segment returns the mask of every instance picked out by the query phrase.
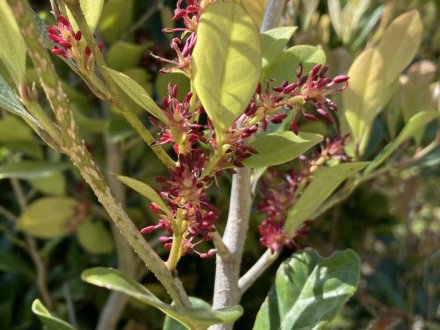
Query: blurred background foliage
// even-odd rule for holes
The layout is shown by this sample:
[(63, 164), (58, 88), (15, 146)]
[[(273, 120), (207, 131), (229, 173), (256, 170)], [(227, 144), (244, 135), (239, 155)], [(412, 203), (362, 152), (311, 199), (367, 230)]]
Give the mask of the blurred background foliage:
[[(75, 169), (64, 160), (62, 156), (35, 139), (31, 131), (21, 120), (1, 113), (0, 127), (0, 329), (38, 329), (40, 325), (31, 311), (31, 303), (38, 296), (44, 277), (49, 295), (44, 303), (79, 329), (93, 329), (109, 293), (105, 290), (90, 286), (80, 280), (80, 272), (89, 267), (104, 266), (117, 267), (115, 244), (107, 217)], [(314, 221), (307, 236), (298, 242), (303, 246), (311, 246), (324, 255), (330, 255), (334, 250), (349, 248), (355, 249), (362, 259), (362, 277), (359, 291), (327, 329), (440, 329), (440, 147), (409, 167), (392, 171), (359, 187), (350, 197)], [(291, 43), (320, 45), (326, 53), (332, 75), (346, 73), (355, 57), (368, 45), (376, 43), (385, 26), (394, 18), (407, 10), (418, 9), (423, 21), (423, 41), (413, 63), (400, 78), (393, 97), (382, 113), (375, 120), (364, 158), (368, 160), (400, 131), (405, 122), (415, 113), (422, 110), (438, 111), (440, 40), (440, 1), (402, 0), (398, 1), (372, 0), (357, 1), (289, 0), (282, 24), (299, 27)], [(168, 83), (178, 83), (180, 96), (189, 90), (188, 80), (180, 75), (159, 75), (161, 64), (149, 56), (150, 52), (163, 57), (173, 56), (168, 44), (173, 36), (162, 33), (162, 28), (174, 26), (172, 18), (175, 0), (106, 0), (96, 37), (105, 41), (105, 53), (109, 66), (130, 75), (158, 99), (165, 95)], [(105, 171), (130, 175), (155, 186), (154, 177), (165, 174), (162, 165), (115, 110), (98, 101), (79, 78), (59, 59), (54, 58), (80, 126), (95, 159)], [(205, 261), (195, 257), (185, 257), (179, 265), (179, 273), (189, 294), (211, 301), (215, 264), (214, 258)], [(121, 329), (159, 329), (164, 316), (155, 309), (130, 300), (119, 323)], [(274, 264), (243, 297), (242, 304), (247, 312), (237, 323), (237, 329), (248, 329), (270, 287), (278, 264)], [(154, 223), (155, 219), (149, 210), (147, 202), (134, 193), (122, 191), (128, 212), (139, 228)], [(247, 238), (243, 269), (250, 267), (264, 250), (259, 241), (256, 216)], [(212, 190), (212, 197), (223, 215), (228, 213), (230, 178), (226, 176), (220, 179), (221, 191)], [(151, 291), (166, 300), (166, 294), (151, 274), (137, 269), (137, 274)], [(53, 24), (49, 1), (35, 0), (31, 4), (46, 24)], [(433, 123), (418, 139), (419, 145), (431, 140), (438, 128)], [(304, 123), (303, 129), (317, 131), (326, 129)], [(27, 78), (31, 82), (38, 79), (30, 67)], [(29, 251), (34, 244), (40, 256), (37, 260)], [(139, 107), (139, 114), (147, 125), (147, 115)], [(399, 150), (401, 154), (415, 152), (404, 147)], [(161, 250), (156, 237), (151, 243)], [(336, 11), (336, 3), (341, 4), (341, 12)], [(284, 257), (288, 257), (292, 251), (283, 251)], [(4, 77), (6, 70), (0, 66), (0, 72)]]

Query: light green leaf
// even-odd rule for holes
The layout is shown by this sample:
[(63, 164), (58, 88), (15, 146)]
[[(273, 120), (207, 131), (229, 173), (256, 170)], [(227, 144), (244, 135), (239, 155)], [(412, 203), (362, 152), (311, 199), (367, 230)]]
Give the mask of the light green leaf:
[(325, 65), (326, 59), (325, 52), (320, 48), (314, 46), (304, 45), (298, 45), (283, 51), (277, 58), (273, 64), (265, 68), (261, 82), (265, 83), (270, 78), (275, 79), (275, 85), (287, 80), (291, 82), (296, 80), (296, 70), (300, 63), (303, 65), (303, 75), (308, 73), (312, 69), (315, 64)]
[(89, 221), (91, 220), (83, 222), (78, 228), (77, 231), (77, 237), (80, 244), (85, 250), (91, 253), (98, 254), (104, 254), (112, 252), (114, 248), (113, 240), (111, 235), (108, 230), (105, 226), (101, 221)]
[(224, 133), (244, 111), (256, 89), (261, 71), (261, 49), (259, 33), (254, 22), (241, 5), (233, 2), (225, 3), (218, 3), (208, 5), (202, 13), (197, 33), (197, 41), (192, 57), (194, 84), (194, 88), (215, 128), (218, 134)]
[(127, 32), (133, 21), (134, 0), (107, 0), (102, 12), (101, 19), (99, 25), (99, 29), (106, 42), (112, 43), (121, 38), (122, 35)]
[(294, 159), (301, 155), (315, 145), (322, 141), (323, 137), (320, 135), (309, 133), (301, 133), (297, 136), (297, 135), (290, 131), (279, 132), (271, 133), (259, 136), (256, 140), (252, 141), (249, 145), (257, 150), (258, 154), (253, 155), (242, 162), (247, 167), (257, 168), (277, 165), (285, 163)]
[(387, 101), (386, 92), (387, 87), (384, 75), (384, 61), (380, 52), (374, 49), (370, 48), (361, 53), (354, 61), (348, 73), (350, 78), (349, 87), (343, 94), (344, 114), (356, 143), (359, 145), (365, 143), (375, 117), (380, 112)]
[(402, 143), (420, 133), (420, 131), (423, 131), (427, 124), (433, 120), (439, 117), (440, 113), (433, 111), (423, 111), (416, 114), (410, 119), (397, 137), (381, 151), (366, 169), (364, 173), (370, 173), (371, 171), (379, 166), (391, 156), (393, 152), (397, 150), (397, 149)]
[(266, 4), (267, 0), (241, 0), (241, 2), (244, 8), (249, 14), (252, 18), (257, 27), (260, 28), (264, 16)]
[(275, 282), (259, 311), (253, 329), (257, 330), (277, 329), (286, 330), (299, 330), (320, 329), (334, 318), (340, 309), (355, 292), (359, 281), (360, 271), (360, 260), (354, 251), (350, 250), (336, 252), (328, 258), (322, 258), (314, 250), (308, 249), (301, 252), (293, 254), (290, 259), (282, 263), (276, 274)]
[(0, 59), (6, 66), (10, 75), (18, 87), (19, 82), (23, 82), (26, 70), (26, 46), (20, 32), (11, 10), (6, 0), (0, 0)]
[(423, 27), (418, 11), (412, 10), (396, 18), (387, 28), (377, 48), (377, 50), (381, 55), (384, 61), (384, 70), (382, 73), (385, 77), (385, 81), (386, 85), (390, 85), (394, 81), (395, 81), (401, 72), (411, 61), (415, 55), (421, 42)]
[[(104, 0), (79, 0), (81, 8), (84, 14), (86, 20), (91, 31), (94, 32), (95, 29), (99, 21), (104, 4)], [(70, 10), (67, 10), (67, 15), (70, 22), (75, 31), (78, 31), (78, 26)]]
[(299, 228), (300, 228), (304, 221), (309, 220), (322, 204), (338, 187), (341, 183), (368, 165), (366, 162), (361, 162), (357, 163), (345, 163), (330, 167), (325, 167), (318, 169), (311, 182), (306, 188), (293, 207), (289, 211), (285, 226), (285, 232), (293, 232)]
[(39, 178), (34, 178), (29, 180), (33, 187), (46, 194), (53, 195), (65, 195), (66, 181), (64, 175), (60, 173), (54, 173), (48, 176)]
[(14, 92), (1, 75), (0, 76), (0, 107), (16, 115), (27, 118), (34, 121), (33, 117), (32, 117), (22, 105), (18, 98)]
[(290, 40), (297, 29), (297, 27), (277, 27), (279, 28), (272, 29), (261, 34), (261, 40), (263, 55), (263, 68), (264, 68), (273, 62), (281, 52)]
[(108, 66), (115, 70), (122, 71), (133, 68), (138, 66), (147, 46), (120, 41), (112, 45), (109, 50), (107, 54), (107, 60)]
[(41, 302), (39, 299), (33, 301), (32, 307), (32, 311), (40, 320), (47, 330), (75, 330), (71, 325), (64, 321), (52, 315)]
[(106, 67), (101, 68), (108, 72), (115, 83), (119, 86), (122, 91), (140, 106), (159, 119), (164, 123), (169, 123), (167, 118), (162, 111), (146, 91), (138, 83), (128, 76), (120, 72), (111, 69)]
[(0, 120), (0, 142), (15, 140), (22, 140), (33, 141), (33, 132), (31, 128), (24, 122), (20, 119), (14, 116), (9, 116)]
[(7, 164), (0, 166), (0, 179), (10, 178), (14, 178), (29, 179), (34, 178), (45, 177), (57, 172), (60, 172), (68, 168), (68, 163), (55, 163), (35, 161), (22, 161), (18, 163)]
[(132, 178), (124, 176), (116, 176), (119, 180), (140, 194), (161, 207), (162, 211), (172, 218), (169, 209), (165, 203), (159, 195), (153, 188), (146, 184), (142, 182)]
[(19, 229), (33, 236), (40, 238), (50, 238), (61, 237), (69, 234), (76, 229), (75, 227), (78, 221), (74, 216), (79, 202), (74, 199), (66, 197), (45, 197), (37, 200), (30, 204), (20, 216), (16, 224), (17, 229)]
[(143, 286), (135, 281), (126, 277), (119, 270), (108, 268), (93, 268), (84, 271), (81, 276), (83, 280), (89, 283), (115, 291), (124, 293), (140, 301), (153, 306), (159, 309), (166, 314), (172, 317), (190, 329), (198, 330), (201, 329), (206, 329), (211, 325), (221, 323), (233, 322), (242, 315), (243, 311), (242, 307), (238, 305), (233, 307), (219, 310), (215, 310), (202, 308), (186, 308), (182, 306), (172, 305), (166, 304), (157, 298), (156, 296)]

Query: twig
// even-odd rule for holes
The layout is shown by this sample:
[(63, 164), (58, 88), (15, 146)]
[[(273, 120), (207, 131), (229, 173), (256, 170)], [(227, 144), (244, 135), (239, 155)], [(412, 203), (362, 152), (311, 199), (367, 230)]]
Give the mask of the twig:
[(230, 257), (231, 253), (228, 248), (224, 243), (222, 239), (222, 238), (218, 232), (219, 231), (216, 231), (211, 234), (212, 240), (214, 244), (217, 251), (216, 250), (217, 255), (218, 253), (222, 259), (226, 259)]
[(78, 327), (75, 310), (73, 303), (72, 297), (70, 291), (68, 283), (64, 283), (63, 288), (66, 303), (68, 318), (70, 324), (76, 329), (78, 329)]
[(279, 251), (272, 252), (268, 249), (250, 269), (240, 278), (238, 284), (241, 294), (243, 294), (262, 274), (268, 268), (276, 261), (280, 253)]
[(0, 204), (0, 214), (1, 214), (7, 218), (9, 220), (13, 222), (15, 222), (17, 220), (17, 216), (15, 215), (11, 212), (2, 206)]

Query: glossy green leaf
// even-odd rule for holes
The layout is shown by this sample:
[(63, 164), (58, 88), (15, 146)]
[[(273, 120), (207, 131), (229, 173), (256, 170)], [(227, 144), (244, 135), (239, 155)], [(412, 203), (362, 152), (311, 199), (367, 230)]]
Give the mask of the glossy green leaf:
[(129, 177), (123, 176), (117, 176), (118, 180), (119, 180), (140, 194), (161, 207), (162, 211), (166, 212), (172, 218), (171, 214), (169, 213), (169, 209), (165, 203), (156, 191), (151, 187), (145, 183), (135, 179)]
[(343, 92), (344, 115), (357, 144), (365, 143), (368, 137), (369, 131), (376, 116), (382, 109), (387, 101), (386, 92), (387, 87), (384, 75), (384, 61), (380, 52), (374, 49), (370, 48), (361, 53), (354, 61), (348, 73), (350, 80), (349, 88)]
[(108, 72), (115, 83), (119, 86), (122, 91), (140, 106), (160, 120), (164, 123), (168, 123), (168, 119), (163, 113), (163, 112), (158, 106), (147, 92), (137, 82), (128, 76), (120, 72), (113, 70), (109, 68), (103, 67), (103, 69)]
[(51, 195), (64, 195), (66, 188), (66, 180), (63, 174), (59, 173), (54, 173), (50, 175), (45, 177), (31, 179), (29, 180), (33, 187), (34, 187), (41, 192)]
[(275, 79), (275, 84), (288, 80), (289, 81), (296, 81), (296, 70), (300, 63), (303, 65), (303, 74), (307, 74), (315, 64), (325, 64), (326, 60), (325, 52), (321, 48), (307, 45), (298, 45), (283, 51), (277, 58), (273, 64), (265, 68), (261, 82), (265, 82), (269, 79)]
[(286, 232), (293, 232), (299, 228), (300, 228), (304, 221), (311, 219), (313, 215), (332, 193), (347, 179), (368, 165), (366, 162), (360, 162), (358, 163), (345, 163), (330, 167), (325, 167), (318, 169), (309, 185), (306, 188), (293, 207), (289, 211), (285, 226)]
[(297, 29), (297, 27), (277, 27), (279, 28), (272, 29), (261, 34), (261, 40), (263, 55), (263, 68), (272, 63), (277, 57), (290, 40)]
[[(104, 0), (79, 0), (82, 11), (89, 27), (92, 32), (93, 32), (98, 24), (104, 4)], [(68, 18), (76, 32), (78, 30), (78, 26), (70, 10), (67, 10), (67, 14)]]
[(379, 153), (373, 161), (367, 168), (365, 172), (370, 173), (371, 171), (379, 166), (389, 158), (398, 148), (402, 143), (418, 134), (423, 131), (427, 124), (433, 120), (439, 117), (439, 113), (435, 111), (423, 111), (414, 115), (407, 123), (398, 136)]
[(68, 168), (68, 164), (64, 163), (55, 163), (35, 161), (22, 161), (18, 163), (13, 163), (7, 164), (0, 166), (0, 179), (11, 178), (17, 178), (26, 179), (43, 177), (48, 176), (54, 173), (63, 171)]
[[(185, 330), (188, 328), (179, 322), (175, 319), (167, 315), (164, 322), (162, 330)], [(192, 307), (195, 308), (209, 311), (212, 308), (210, 304), (203, 300), (195, 297), (189, 297), (190, 300), (192, 304)]]
[(206, 329), (211, 325), (219, 323), (233, 322), (242, 315), (243, 311), (241, 306), (236, 306), (229, 308), (219, 310), (215, 310), (202, 308), (186, 308), (182, 306), (172, 305), (165, 304), (146, 288), (142, 285), (133, 280), (128, 278), (118, 270), (109, 268), (93, 268), (84, 271), (81, 276), (83, 280), (89, 283), (112, 290), (124, 293), (140, 301), (153, 306), (159, 309), (163, 312), (177, 320), (190, 329), (198, 330), (199, 329)]
[(75, 214), (78, 203), (75, 199), (66, 197), (45, 197), (37, 200), (30, 204), (20, 216), (16, 224), (17, 228), (35, 237), (42, 238), (50, 238), (61, 237), (69, 234), (74, 230), (78, 220), (75, 218), (76, 214)]
[(101, 19), (99, 23), (99, 29), (106, 42), (112, 43), (121, 38), (122, 35), (127, 32), (133, 21), (134, 0), (108, 0), (105, 4), (102, 12)]
[(294, 159), (301, 155), (315, 145), (322, 141), (323, 137), (320, 135), (309, 133), (301, 133), (297, 135), (290, 131), (279, 132), (271, 133), (259, 136), (256, 140), (252, 141), (249, 145), (257, 150), (258, 154), (253, 155), (242, 162), (247, 167), (257, 168), (277, 165), (285, 163)]
[(11, 10), (6, 0), (0, 0), (0, 59), (6, 66), (10, 75), (16, 84), (22, 82), (24, 78), (26, 70), (26, 46), (20, 32)]
[(350, 250), (336, 252), (328, 258), (321, 257), (314, 250), (309, 249), (293, 254), (290, 259), (282, 263), (276, 274), (275, 282), (258, 313), (253, 329), (258, 330), (278, 329), (285, 330), (299, 330), (320, 329), (334, 318), (344, 304), (355, 292), (359, 281), (360, 271), (360, 260), (354, 251)]
[(423, 26), (419, 14), (416, 10), (412, 10), (396, 18), (387, 28), (377, 48), (377, 50), (381, 55), (384, 61), (384, 70), (382, 73), (385, 77), (385, 81), (386, 85), (389, 85), (396, 80), (399, 75), (411, 61), (414, 57), (421, 42)]
[(77, 233), (77, 237), (80, 244), (87, 252), (95, 254), (104, 254), (112, 252), (114, 248), (113, 240), (111, 235), (109, 231), (101, 221), (89, 221), (84, 222), (78, 226)]
[(143, 55), (144, 55), (146, 46), (142, 45), (119, 41), (112, 45), (109, 50), (107, 54), (107, 62), (108, 66), (115, 70), (122, 71), (133, 68), (138, 66)]
[(35, 299), (32, 305), (32, 311), (40, 320), (47, 330), (75, 330), (71, 325), (64, 321), (52, 315), (41, 302), (39, 299)]
[(261, 49), (259, 32), (253, 20), (240, 4), (232, 2), (226, 3), (218, 2), (207, 6), (202, 13), (201, 20), (198, 26), (197, 35), (197, 41), (192, 58), (194, 88), (214, 126), (218, 134), (224, 133), (244, 111), (256, 89), (259, 80), (261, 69)]
[(0, 108), (8, 111), (16, 115), (24, 117), (33, 120), (31, 116), (27, 111), (22, 105), (15, 93), (12, 89), (0, 74)]

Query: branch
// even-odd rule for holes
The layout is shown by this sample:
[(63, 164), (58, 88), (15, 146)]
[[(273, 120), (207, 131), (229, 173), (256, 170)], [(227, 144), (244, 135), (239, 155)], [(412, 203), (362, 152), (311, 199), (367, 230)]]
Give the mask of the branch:
[(114, 196), (101, 172), (92, 159), (79, 132), (59, 77), (45, 48), (33, 19), (33, 14), (26, 0), (7, 0), (10, 6), (17, 22), (28, 49), (28, 53), (41, 80), (41, 84), (62, 130), (64, 143), (63, 150), (69, 157), (74, 165), (78, 168), (83, 177), (113, 220), (116, 226), (143, 261), (152, 271), (176, 303), (189, 306), (190, 303), (181, 283), (172, 273), (168, 271), (164, 263), (142, 236)]

